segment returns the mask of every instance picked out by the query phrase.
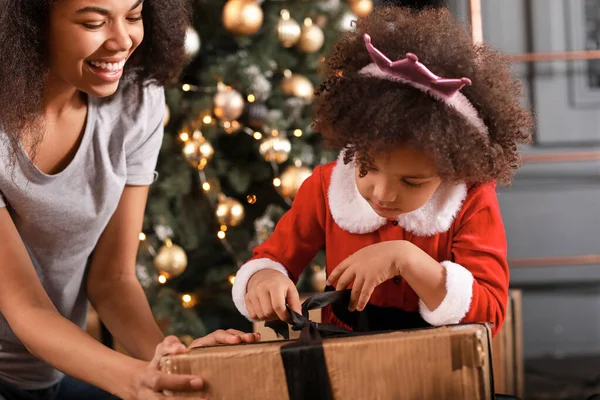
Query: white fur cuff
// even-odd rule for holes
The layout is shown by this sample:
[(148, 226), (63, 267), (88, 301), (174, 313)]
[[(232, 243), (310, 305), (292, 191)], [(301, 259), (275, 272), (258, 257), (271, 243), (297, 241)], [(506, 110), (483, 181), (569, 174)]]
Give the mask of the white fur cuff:
[(439, 326), (459, 323), (469, 310), (471, 305), (474, 278), (469, 270), (458, 264), (448, 261), (444, 261), (440, 263), (446, 270), (446, 288), (447, 292), (446, 296), (440, 305), (433, 311), (429, 310), (422, 300), (419, 303), (420, 313), (427, 322), (434, 326)]
[(287, 270), (283, 265), (268, 258), (261, 258), (252, 260), (243, 265), (237, 272), (232, 290), (232, 296), (235, 305), (241, 314), (250, 319), (245, 302), (245, 295), (247, 291), (247, 285), (251, 277), (257, 272), (261, 270), (268, 269), (276, 270), (289, 277)]

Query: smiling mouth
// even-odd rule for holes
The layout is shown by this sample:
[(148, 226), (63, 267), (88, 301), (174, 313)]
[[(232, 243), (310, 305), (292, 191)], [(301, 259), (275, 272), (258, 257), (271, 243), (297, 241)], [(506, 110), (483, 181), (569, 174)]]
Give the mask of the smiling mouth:
[(117, 63), (112, 63), (93, 61), (86, 61), (87, 64), (99, 72), (108, 73), (117, 73), (122, 71), (127, 60), (123, 60)]

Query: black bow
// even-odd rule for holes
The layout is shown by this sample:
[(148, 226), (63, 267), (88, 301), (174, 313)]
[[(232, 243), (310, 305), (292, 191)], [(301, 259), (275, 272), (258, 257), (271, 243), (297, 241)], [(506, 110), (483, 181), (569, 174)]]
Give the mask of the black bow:
[[(309, 314), (309, 310), (319, 309), (332, 304), (348, 304), (350, 297), (350, 289), (343, 291), (330, 291), (316, 294), (308, 298), (302, 305), (302, 314), (295, 312), (288, 306), (286, 306), (291, 318), (290, 324), (293, 331), (301, 331), (300, 340), (305, 342), (316, 341), (328, 337), (352, 333), (350, 331), (332, 324), (327, 324), (310, 321)], [(264, 325), (270, 328), (285, 339), (289, 339), (289, 334), (288, 323), (281, 321), (270, 321)]]

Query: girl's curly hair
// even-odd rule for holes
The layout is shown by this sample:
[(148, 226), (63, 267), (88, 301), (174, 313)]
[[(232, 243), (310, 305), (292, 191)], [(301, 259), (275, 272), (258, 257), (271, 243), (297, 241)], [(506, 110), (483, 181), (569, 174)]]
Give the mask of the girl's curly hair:
[[(344, 162), (349, 163), (356, 153), (362, 174), (366, 172), (373, 155), (394, 147), (407, 145), (430, 155), (436, 164), (441, 177), (446, 180), (476, 183), (495, 180), (508, 185), (520, 163), (518, 145), (530, 141), (533, 119), (531, 113), (521, 105), (521, 83), (511, 75), (509, 58), (485, 44), (475, 45), (467, 29), (455, 20), (446, 8), (430, 8), (417, 12), (406, 8), (391, 6), (382, 6), (375, 9), (371, 15), (358, 21), (354, 30), (346, 33), (336, 47), (326, 66), (326, 80), (317, 91), (314, 129), (322, 134), (330, 145), (348, 150)], [(489, 135), (483, 135), (452, 108), (417, 89), (402, 83), (362, 76), (357, 73), (372, 61), (366, 49), (363, 36), (366, 32), (371, 36), (373, 44), (392, 60), (403, 59), (407, 52), (413, 52), (434, 74), (448, 78), (469, 77), (474, 84), (464, 87), (461, 91), (473, 105), (489, 129)]]
[[(63, 0), (0, 0), (0, 53), (2, 57), (2, 65), (0, 70), (0, 140), (7, 141), (14, 155), (19, 144), (27, 143), (33, 155), (43, 135), (42, 124), (40, 120), (45, 77), (48, 71), (47, 45), (46, 41), (51, 7)], [(141, 87), (148, 83), (167, 84), (179, 75), (185, 55), (184, 45), (186, 28), (189, 23), (189, 7), (186, 0), (145, 0), (142, 13), (145, 35), (143, 41), (126, 65), (124, 73), (124, 81)]]

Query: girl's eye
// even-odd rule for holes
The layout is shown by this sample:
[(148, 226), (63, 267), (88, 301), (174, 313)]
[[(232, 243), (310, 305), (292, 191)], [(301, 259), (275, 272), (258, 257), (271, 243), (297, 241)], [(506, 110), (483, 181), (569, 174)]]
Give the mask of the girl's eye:
[(97, 30), (101, 28), (105, 25), (104, 21), (103, 23), (97, 24), (93, 24), (83, 23), (83, 26), (88, 29), (95, 30)]
[(141, 15), (137, 17), (132, 17), (126, 19), (130, 22), (136, 22), (142, 20), (142, 15)]
[(403, 180), (403, 182), (407, 185), (411, 187), (418, 188), (423, 186), (425, 184), (423, 183), (413, 183), (406, 180)]

